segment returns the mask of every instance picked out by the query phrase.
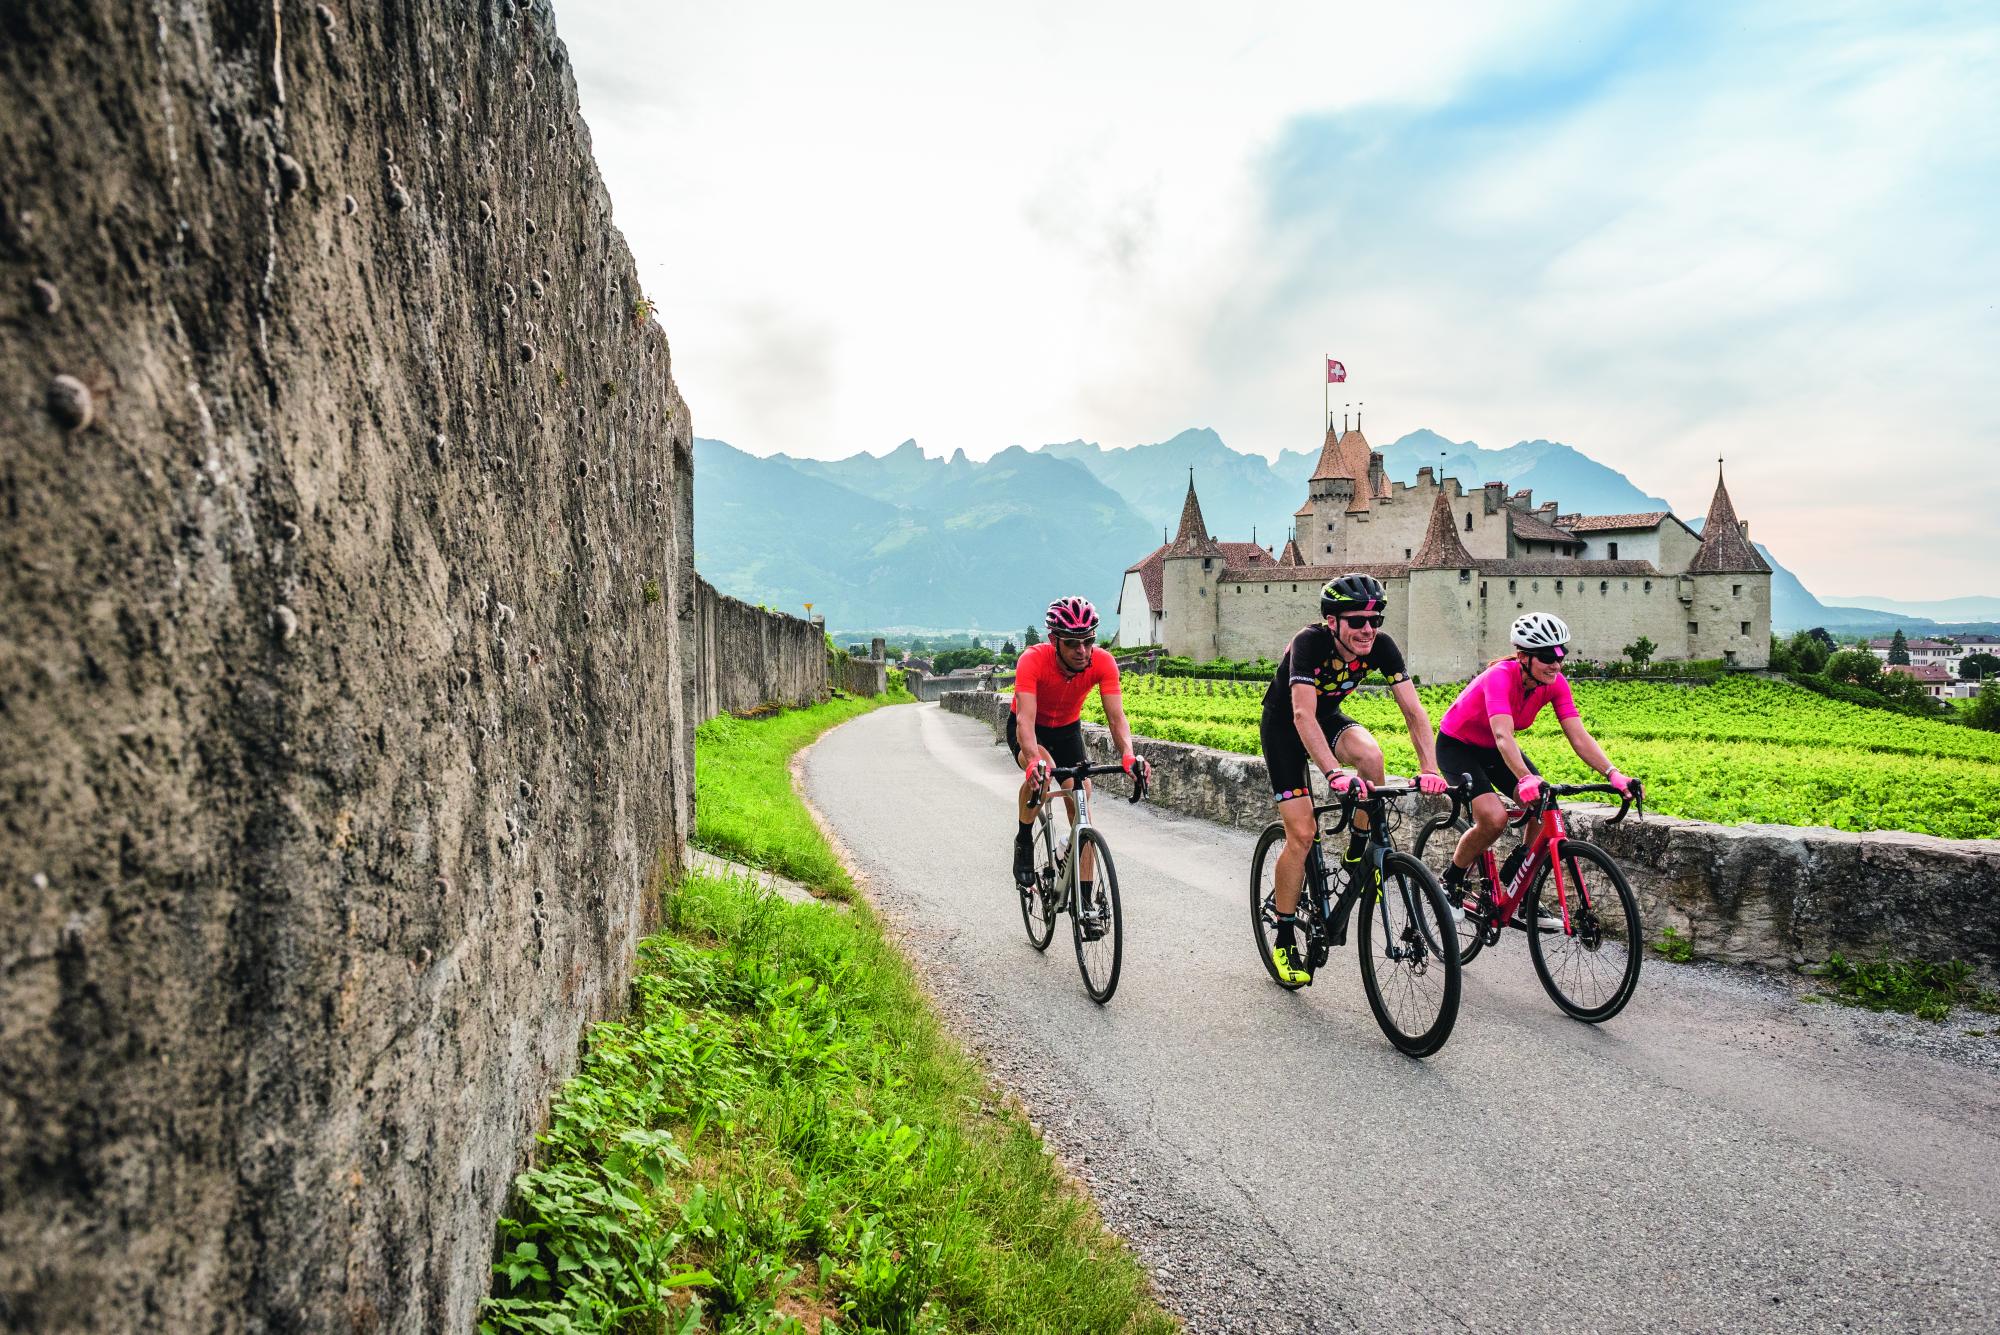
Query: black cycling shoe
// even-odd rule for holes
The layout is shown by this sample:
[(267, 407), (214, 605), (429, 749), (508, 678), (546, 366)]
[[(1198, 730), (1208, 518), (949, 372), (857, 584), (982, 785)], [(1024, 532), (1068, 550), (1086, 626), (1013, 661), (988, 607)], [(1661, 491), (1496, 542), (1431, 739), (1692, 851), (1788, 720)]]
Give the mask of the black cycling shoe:
[(1023, 889), (1033, 888), (1036, 880), (1033, 864), (1033, 846), (1031, 842), (1025, 843), (1017, 840), (1014, 846), (1013, 865), (1013, 874), (1018, 886)]

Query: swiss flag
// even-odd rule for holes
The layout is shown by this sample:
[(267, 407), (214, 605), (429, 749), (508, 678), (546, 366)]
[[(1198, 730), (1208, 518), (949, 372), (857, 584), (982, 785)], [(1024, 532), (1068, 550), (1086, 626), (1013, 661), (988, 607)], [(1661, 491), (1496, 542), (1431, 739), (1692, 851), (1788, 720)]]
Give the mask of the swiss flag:
[(1327, 378), (1327, 383), (1343, 383), (1347, 377), (1347, 373), (1343, 364), (1339, 361), (1329, 357), (1326, 362)]

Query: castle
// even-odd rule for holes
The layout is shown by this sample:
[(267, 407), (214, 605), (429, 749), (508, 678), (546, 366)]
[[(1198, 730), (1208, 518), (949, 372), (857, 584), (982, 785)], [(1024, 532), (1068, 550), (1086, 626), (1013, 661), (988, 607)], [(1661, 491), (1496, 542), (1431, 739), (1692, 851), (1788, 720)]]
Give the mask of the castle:
[(1353, 569), (1373, 574), (1388, 586), (1387, 631), (1404, 650), (1412, 673), (1428, 681), (1464, 680), (1510, 651), (1510, 623), (1525, 610), (1551, 611), (1570, 624), (1577, 658), (1608, 662), (1643, 636), (1655, 642), (1655, 659), (1723, 659), (1745, 669), (1768, 665), (1772, 574), (1738, 519), (1720, 474), (1700, 535), (1668, 511), (1607, 515), (1563, 514), (1554, 500), (1535, 505), (1531, 494), (1491, 481), (1472, 491), (1424, 466), (1413, 486), (1390, 481), (1361, 429), (1329, 428), (1291, 539), (1277, 556), (1253, 543), (1222, 543), (1206, 530), (1191, 473), (1177, 536), (1127, 569), (1119, 600), (1119, 643), (1160, 643), (1168, 653), (1204, 660), (1276, 658), (1300, 627), (1318, 619), (1318, 590), (1327, 579)]

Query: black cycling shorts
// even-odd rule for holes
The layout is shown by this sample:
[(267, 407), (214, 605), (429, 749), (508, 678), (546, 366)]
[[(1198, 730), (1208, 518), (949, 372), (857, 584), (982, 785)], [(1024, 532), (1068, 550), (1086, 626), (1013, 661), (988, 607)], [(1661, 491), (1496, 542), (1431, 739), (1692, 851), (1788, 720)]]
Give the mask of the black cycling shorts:
[[(1274, 718), (1267, 714), (1260, 721), (1260, 740), (1262, 754), (1270, 780), (1274, 803), (1311, 795), (1308, 779), (1311, 761), (1290, 715)], [(1349, 727), (1358, 726), (1358, 721), (1336, 711), (1331, 724), (1322, 716), (1319, 722), (1331, 750), (1338, 739)]]
[[(1510, 801), (1514, 795), (1517, 779), (1496, 747), (1482, 747), (1440, 732), (1437, 741), (1438, 770), (1448, 784), (1457, 784), (1463, 774), (1470, 774), (1473, 781), (1472, 796), (1493, 792)], [(1523, 751), (1523, 757), (1532, 773), (1540, 773)]]
[[(1048, 750), (1059, 768), (1070, 768), (1084, 764), (1087, 758), (1081, 730), (1083, 722), (1079, 719), (1066, 725), (1036, 725), (1035, 732), (1039, 744)], [(1017, 765), (1021, 764), (1021, 749), (1017, 731), (1017, 718), (1010, 710), (1005, 727), (1005, 739)]]

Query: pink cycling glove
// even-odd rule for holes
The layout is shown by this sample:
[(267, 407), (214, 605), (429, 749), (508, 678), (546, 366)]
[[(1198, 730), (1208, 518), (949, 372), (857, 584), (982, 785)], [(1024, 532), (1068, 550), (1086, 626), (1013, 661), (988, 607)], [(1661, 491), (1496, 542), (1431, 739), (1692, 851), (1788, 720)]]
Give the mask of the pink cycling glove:
[(1423, 794), (1430, 795), (1441, 795), (1448, 791), (1449, 787), (1441, 775), (1426, 771), (1418, 775), (1418, 787)]
[(1352, 790), (1356, 798), (1364, 800), (1369, 796), (1371, 790), (1369, 784), (1359, 777), (1340, 772), (1329, 777), (1329, 786), (1332, 792), (1345, 795)]
[(1606, 782), (1611, 786), (1622, 796), (1630, 797), (1633, 782), (1629, 777), (1622, 774), (1616, 767), (1612, 767), (1606, 774)]
[(1525, 806), (1537, 801), (1541, 793), (1542, 781), (1538, 775), (1530, 774), (1518, 780), (1515, 792), (1517, 800)]

